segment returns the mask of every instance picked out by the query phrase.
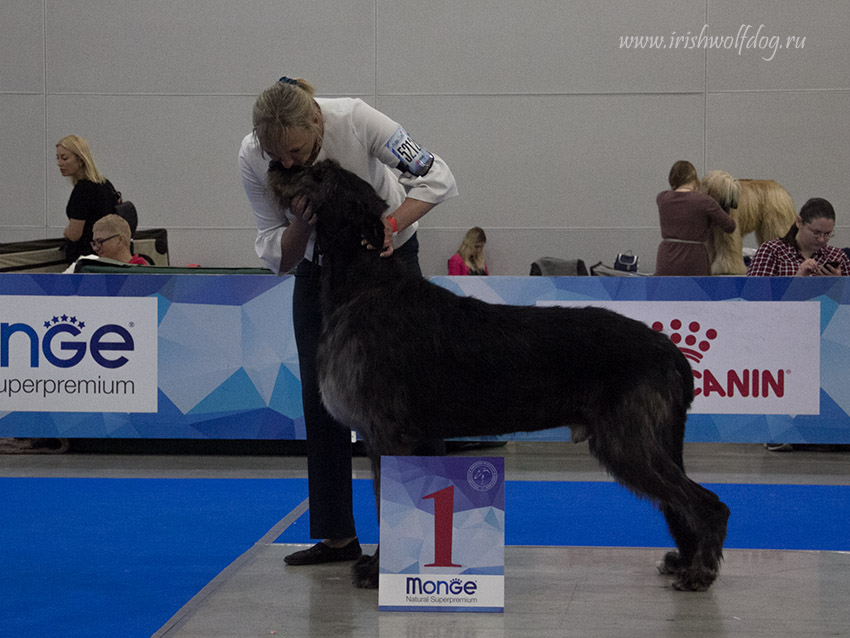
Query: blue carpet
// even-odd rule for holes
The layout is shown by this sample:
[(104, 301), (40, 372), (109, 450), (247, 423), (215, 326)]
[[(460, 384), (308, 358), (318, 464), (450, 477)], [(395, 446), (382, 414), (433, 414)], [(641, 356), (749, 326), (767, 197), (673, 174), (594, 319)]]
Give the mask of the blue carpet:
[[(668, 547), (673, 544), (662, 516), (649, 502), (638, 499), (617, 484), (606, 482), (541, 482), (507, 481), (505, 491), (506, 506), (505, 545), (630, 547)], [(850, 551), (850, 486), (819, 486), (740, 484), (706, 484), (732, 509), (725, 548)], [(354, 482), (355, 516), (360, 541), (366, 543), (377, 543), (379, 534), (370, 480), (358, 480)], [(308, 514), (304, 514), (276, 540), (281, 543), (309, 543)]]
[(90, 638), (149, 637), (214, 577), (267, 533), (281, 518), (307, 497), (306, 480), (192, 479), (170, 480), (144, 479), (60, 479), (0, 478), (0, 620), (0, 637), (53, 636)]
[[(306, 479), (46, 479), (0, 478), (0, 566), (0, 637), (45, 636), (101, 638), (150, 636), (213, 578), (260, 539), (307, 496)], [(659, 512), (613, 483), (583, 482), (573, 483), (508, 481), (506, 488), (506, 541), (507, 545), (668, 547), (672, 545)], [(732, 509), (726, 547), (747, 548), (850, 551), (850, 486), (818, 486), (709, 484)], [(378, 531), (370, 480), (354, 482), (357, 530), (363, 543), (377, 543)], [(305, 514), (276, 539), (282, 543), (311, 543)]]

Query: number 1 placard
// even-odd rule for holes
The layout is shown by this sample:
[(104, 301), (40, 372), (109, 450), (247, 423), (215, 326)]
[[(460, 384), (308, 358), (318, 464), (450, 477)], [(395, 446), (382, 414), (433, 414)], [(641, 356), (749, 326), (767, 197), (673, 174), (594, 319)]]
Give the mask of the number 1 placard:
[(500, 457), (390, 457), (384, 456), (381, 468), (379, 609), (386, 611), (455, 611), (502, 612), (504, 607), (504, 459)]

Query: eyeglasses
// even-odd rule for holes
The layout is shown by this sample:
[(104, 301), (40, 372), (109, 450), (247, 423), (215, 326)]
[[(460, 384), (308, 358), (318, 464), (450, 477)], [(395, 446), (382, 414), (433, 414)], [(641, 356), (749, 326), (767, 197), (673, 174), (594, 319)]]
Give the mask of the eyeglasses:
[(92, 247), (96, 249), (101, 248), (104, 243), (116, 237), (120, 237), (120, 234), (115, 234), (103, 239), (96, 239), (90, 242)]
[(835, 233), (834, 231), (828, 232), (813, 230), (810, 226), (806, 225), (808, 230), (814, 237), (828, 239), (834, 237)]

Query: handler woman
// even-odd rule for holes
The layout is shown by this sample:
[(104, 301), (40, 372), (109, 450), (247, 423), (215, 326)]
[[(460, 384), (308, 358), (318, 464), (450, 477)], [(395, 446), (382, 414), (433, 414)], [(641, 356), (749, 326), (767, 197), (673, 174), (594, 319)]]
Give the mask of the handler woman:
[(710, 196), (696, 191), (700, 181), (695, 168), (689, 161), (677, 161), (671, 168), (668, 178), (671, 190), (659, 193), (656, 198), (662, 239), (657, 251), (655, 276), (711, 276), (710, 260), (707, 246), (714, 224), (726, 233), (734, 232), (736, 225), (734, 219)]
[(319, 266), (313, 265), (315, 220), (308, 201), (296, 196), (289, 210), (281, 210), (267, 192), (267, 173), (270, 161), (278, 161), (286, 168), (311, 165), (318, 160), (331, 159), (368, 182), (387, 203), (389, 214), (384, 217), (385, 241), (381, 256), (398, 255), (413, 273), (422, 276), (418, 261), (417, 221), (436, 205), (458, 194), (455, 179), (445, 162), (410, 138), (398, 123), (356, 98), (315, 99), (313, 87), (307, 80), (284, 78), (258, 96), (253, 109), (253, 132), (243, 139), (239, 155), (239, 166), (245, 191), (253, 207), (258, 233), (255, 243), (256, 254), (276, 273), (286, 273), (294, 268), (293, 320), (300, 367), (307, 448), (311, 538), (324, 539), (312, 547), (284, 557), (290, 566), (357, 559), (362, 554), (354, 526), (351, 479), (351, 438), (349, 430), (334, 420), (321, 404), (315, 358), (321, 326)]

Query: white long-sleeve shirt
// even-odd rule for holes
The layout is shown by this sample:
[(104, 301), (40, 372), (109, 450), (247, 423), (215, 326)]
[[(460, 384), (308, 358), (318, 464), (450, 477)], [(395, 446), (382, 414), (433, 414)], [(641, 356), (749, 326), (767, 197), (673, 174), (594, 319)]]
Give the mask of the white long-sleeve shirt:
[[(317, 102), (321, 109), (324, 125), (323, 143), (316, 160), (331, 159), (371, 184), (388, 205), (386, 216), (396, 210), (407, 197), (433, 204), (438, 204), (458, 194), (454, 176), (445, 162), (436, 155), (430, 170), (423, 177), (414, 177), (395, 169), (399, 161), (386, 144), (401, 127), (396, 122), (358, 99), (347, 98), (327, 99), (318, 98)], [(281, 238), (292, 218), (291, 211), (282, 211), (267, 191), (267, 174), (270, 158), (263, 153), (252, 132), (243, 138), (238, 161), (243, 184), (253, 209), (258, 230), (255, 246), (256, 253), (273, 272), (279, 273), (281, 258)], [(394, 242), (395, 247), (400, 246), (416, 232), (418, 222), (400, 231)], [(315, 231), (309, 239), (305, 254), (312, 257)]]

